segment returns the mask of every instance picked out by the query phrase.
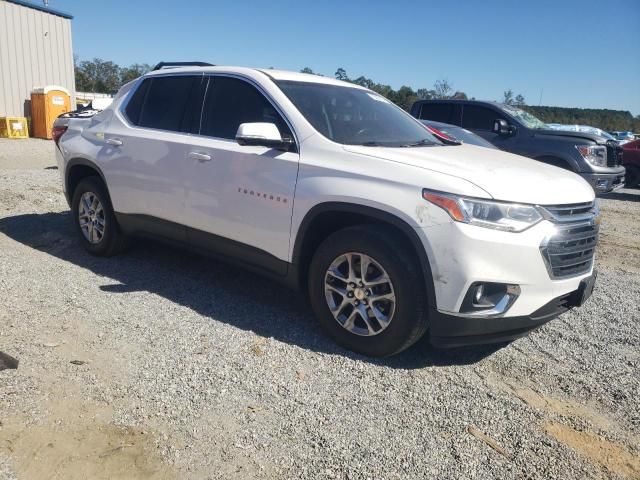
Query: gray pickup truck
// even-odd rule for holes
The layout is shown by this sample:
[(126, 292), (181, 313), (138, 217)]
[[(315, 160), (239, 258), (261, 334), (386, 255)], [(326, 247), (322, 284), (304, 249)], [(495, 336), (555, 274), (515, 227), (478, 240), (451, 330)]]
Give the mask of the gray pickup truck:
[(605, 193), (624, 186), (625, 169), (622, 165), (622, 149), (616, 141), (608, 140), (595, 134), (570, 131), (551, 130), (547, 125), (534, 116), (518, 108), (494, 102), (461, 100), (422, 100), (414, 103), (410, 112), (416, 118), (447, 123), (463, 127), (484, 138), (500, 149), (532, 158), (539, 161), (571, 170), (580, 175), (592, 185), (596, 193)]

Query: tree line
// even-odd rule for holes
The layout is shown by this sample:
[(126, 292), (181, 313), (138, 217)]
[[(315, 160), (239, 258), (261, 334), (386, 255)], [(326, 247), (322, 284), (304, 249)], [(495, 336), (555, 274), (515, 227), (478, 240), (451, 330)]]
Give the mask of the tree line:
[[(515, 94), (511, 89), (507, 89), (498, 101), (525, 109), (545, 122), (550, 123), (577, 124), (594, 126), (606, 130), (628, 130), (640, 132), (640, 114), (634, 118), (630, 112), (604, 109), (588, 109), (542, 106), (528, 106), (523, 94)], [(99, 58), (81, 61), (74, 56), (76, 89), (83, 92), (114, 93), (124, 84), (150, 71), (152, 67), (148, 64), (134, 64), (122, 67), (111, 61), (106, 61)], [(457, 89), (447, 78), (438, 79), (431, 88), (419, 88), (415, 90), (411, 87), (404, 85), (397, 90), (386, 84), (378, 83), (368, 77), (362, 76), (351, 78), (343, 67), (339, 67), (334, 74), (335, 78), (371, 89), (407, 111), (409, 111), (415, 101), (426, 99), (476, 99)], [(299, 71), (306, 73), (320, 75), (307, 66)]]
[(114, 94), (123, 85), (148, 72), (153, 68), (147, 64), (133, 64), (127, 67), (122, 67), (111, 61), (105, 61), (99, 58), (88, 60), (79, 61), (77, 57), (74, 57), (74, 65), (76, 90), (81, 92), (104, 93)]
[(635, 117), (628, 111), (601, 109), (594, 109), (572, 108), (548, 106), (524, 106), (523, 109), (529, 112), (537, 117), (545, 123), (553, 123), (585, 125), (597, 127), (606, 131), (625, 131), (640, 132), (640, 115)]

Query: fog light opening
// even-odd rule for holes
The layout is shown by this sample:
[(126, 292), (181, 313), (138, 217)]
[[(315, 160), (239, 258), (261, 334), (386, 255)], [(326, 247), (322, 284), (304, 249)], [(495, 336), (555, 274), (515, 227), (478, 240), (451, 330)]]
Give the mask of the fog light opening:
[(518, 285), (496, 283), (490, 282), (474, 282), (469, 288), (466, 294), (460, 309), (460, 313), (470, 314), (499, 315), (505, 313), (513, 304), (519, 295), (521, 291)]

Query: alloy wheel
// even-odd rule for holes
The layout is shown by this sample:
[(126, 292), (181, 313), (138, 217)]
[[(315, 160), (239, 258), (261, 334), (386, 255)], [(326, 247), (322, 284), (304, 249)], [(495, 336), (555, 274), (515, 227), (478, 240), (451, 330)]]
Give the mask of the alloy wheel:
[(350, 252), (339, 256), (331, 264), (325, 273), (325, 295), (327, 304), (336, 321), (344, 328), (351, 333), (362, 336), (371, 336), (379, 334), (387, 328), (393, 319), (396, 307), (396, 298), (393, 284), (387, 272), (377, 261), (368, 255), (356, 252)]
[(79, 208), (79, 224), (84, 237), (88, 241), (92, 244), (98, 244), (103, 239), (105, 232), (105, 214), (103, 206), (96, 194), (92, 192), (86, 192), (80, 197)]

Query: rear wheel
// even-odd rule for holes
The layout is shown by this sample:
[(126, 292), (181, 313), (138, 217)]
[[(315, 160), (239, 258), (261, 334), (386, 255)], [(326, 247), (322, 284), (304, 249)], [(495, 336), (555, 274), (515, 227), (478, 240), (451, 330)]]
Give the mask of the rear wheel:
[(74, 192), (72, 202), (72, 211), (74, 215), (74, 221), (84, 247), (89, 253), (100, 256), (112, 256), (123, 250), (126, 243), (126, 238), (120, 230), (115, 217), (109, 196), (103, 182), (97, 177), (88, 177), (80, 181)]
[(331, 235), (319, 246), (312, 260), (309, 273), (309, 290), (312, 307), (321, 324), (338, 343), (351, 350), (371, 356), (386, 356), (395, 354), (409, 347), (423, 335), (427, 328), (427, 304), (424, 282), (419, 265), (407, 251), (405, 242), (393, 232), (374, 226), (358, 226), (339, 231)]

